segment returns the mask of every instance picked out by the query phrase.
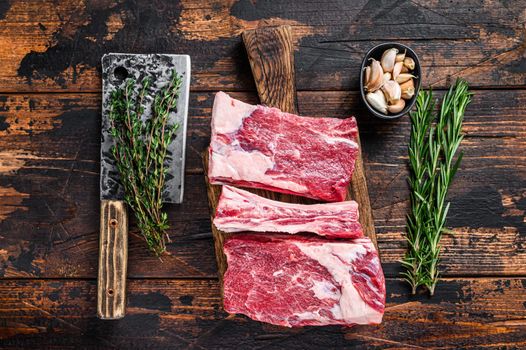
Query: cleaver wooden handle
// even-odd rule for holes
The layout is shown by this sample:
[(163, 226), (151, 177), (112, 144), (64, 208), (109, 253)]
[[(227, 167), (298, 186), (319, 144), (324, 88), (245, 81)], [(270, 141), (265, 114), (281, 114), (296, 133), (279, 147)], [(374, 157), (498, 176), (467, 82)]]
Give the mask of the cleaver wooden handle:
[(127, 258), (128, 254), (128, 224), (127, 207), (124, 201), (114, 200), (101, 200), (101, 207), (100, 230), (99, 255), (98, 282), (97, 313), (99, 318), (108, 320), (123, 318), (125, 314), (126, 294)]

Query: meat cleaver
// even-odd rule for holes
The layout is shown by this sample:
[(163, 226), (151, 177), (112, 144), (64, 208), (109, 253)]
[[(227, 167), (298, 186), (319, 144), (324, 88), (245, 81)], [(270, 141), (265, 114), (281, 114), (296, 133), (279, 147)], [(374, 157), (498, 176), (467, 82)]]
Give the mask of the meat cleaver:
[(144, 104), (144, 119), (151, 117), (151, 104), (154, 95), (169, 83), (173, 69), (183, 78), (176, 110), (170, 114), (170, 123), (179, 124), (179, 128), (173, 141), (168, 149), (168, 172), (163, 193), (164, 201), (168, 203), (181, 203), (183, 198), (186, 135), (190, 79), (190, 57), (186, 55), (154, 54), (127, 54), (111, 53), (102, 56), (102, 117), (101, 140), (101, 167), (100, 190), (101, 205), (99, 255), (97, 314), (100, 319), (119, 319), (125, 316), (128, 236), (128, 222), (127, 207), (123, 199), (124, 195), (117, 168), (111, 150), (114, 144), (110, 131), (109, 110), (111, 93), (117, 88), (122, 87), (127, 79), (132, 78), (139, 82), (146, 77), (152, 77), (150, 97)]

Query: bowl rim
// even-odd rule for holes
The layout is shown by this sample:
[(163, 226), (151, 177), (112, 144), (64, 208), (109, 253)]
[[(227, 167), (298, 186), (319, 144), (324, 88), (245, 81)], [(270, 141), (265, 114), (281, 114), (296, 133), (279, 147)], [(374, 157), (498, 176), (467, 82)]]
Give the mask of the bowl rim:
[[(413, 107), (416, 102), (416, 98), (421, 88), (421, 67), (419, 58), (415, 51), (406, 45), (396, 42), (385, 42), (374, 46), (367, 51), (362, 61), (360, 69), (360, 84), (359, 82), (360, 93), (362, 100), (365, 104), (369, 112), (379, 119), (390, 120), (397, 119), (409, 113), (409, 112)], [(375, 110), (368, 102), (365, 97), (364, 84), (364, 76), (363, 72), (367, 62), (374, 52), (385, 47), (397, 47), (397, 46), (405, 49), (415, 61), (415, 66), (414, 73), (418, 74), (415, 84), (415, 94), (410, 101), (404, 108), (402, 111), (396, 114), (383, 114)]]

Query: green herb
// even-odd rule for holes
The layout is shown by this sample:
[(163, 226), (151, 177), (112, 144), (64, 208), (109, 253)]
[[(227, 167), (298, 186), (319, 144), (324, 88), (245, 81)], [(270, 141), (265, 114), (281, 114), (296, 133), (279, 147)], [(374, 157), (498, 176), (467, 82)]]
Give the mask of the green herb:
[(150, 118), (143, 122), (144, 105), (149, 94), (151, 83), (150, 79), (146, 78), (139, 83), (132, 79), (127, 80), (124, 87), (114, 90), (111, 95), (109, 117), (111, 125), (111, 134), (115, 141), (115, 145), (112, 150), (124, 189), (126, 202), (135, 214), (140, 231), (150, 251), (159, 257), (166, 249), (166, 243), (169, 239), (167, 232), (169, 226), (166, 212), (162, 211), (163, 190), (168, 169), (165, 165), (168, 157), (167, 152), (168, 147), (174, 138), (179, 125), (169, 125), (169, 113), (175, 110), (182, 81), (181, 77), (173, 70), (170, 83), (153, 98)]
[(405, 279), (411, 286), (413, 295), (419, 286), (425, 286), (433, 296), (439, 277), (438, 265), (441, 247), (440, 242), (443, 232), (450, 232), (444, 227), (450, 204), (445, 202), (448, 190), (460, 164), (462, 157), (462, 152), (455, 160), (455, 156), (463, 138), (461, 130), (465, 110), (471, 99), (471, 94), (468, 90), (468, 83), (460, 79), (449, 90), (443, 98), (439, 113), (434, 113), (434, 103), (432, 91), (421, 91), (417, 97), (416, 111), (411, 114), (411, 132), (409, 146), (409, 157), (410, 175), (408, 180), (411, 191), (410, 199), (411, 205), (411, 211), (407, 218), (407, 232), (408, 250), (402, 261), (406, 271), (403, 272)]

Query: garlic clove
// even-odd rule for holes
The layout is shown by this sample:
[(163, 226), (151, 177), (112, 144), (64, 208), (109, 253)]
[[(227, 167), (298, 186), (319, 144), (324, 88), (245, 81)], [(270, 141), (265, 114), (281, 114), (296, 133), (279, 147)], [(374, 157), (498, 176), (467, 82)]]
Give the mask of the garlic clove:
[(405, 90), (405, 92), (401, 95), (402, 97), (402, 99), (407, 100), (411, 99), (414, 95), (415, 91), (414, 92), (414, 88), (409, 88)]
[(371, 92), (366, 95), (366, 99), (369, 104), (376, 110), (384, 114), (387, 114), (387, 103), (385, 99), (385, 97), (381, 90), (379, 90), (375, 92)]
[(365, 87), (366, 91), (373, 92), (374, 92), (382, 87), (383, 83), (383, 71), (379, 61), (372, 59), (370, 74), (370, 78), (368, 83)]
[(392, 72), (394, 67), (396, 56), (398, 52), (398, 49), (394, 48), (393, 48), (386, 50), (383, 54), (381, 60), (381, 65), (385, 73), (386, 72)]
[(364, 84), (366, 87), (369, 83), (370, 79), (371, 68), (372, 67), (368, 66), (366, 68), (365, 66), (364, 72), (365, 70), (365, 75)]
[(413, 78), (417, 78), (413, 75), (408, 73), (402, 73), (398, 75), (395, 80), (396, 80), (397, 83), (401, 84)]
[(392, 77), (395, 81), (396, 79), (401, 72), (401, 71), (403, 67), (403, 62), (398, 62), (396, 63), (395, 63), (392, 75)]
[(398, 53), (396, 56), (395, 61), (396, 63), (401, 62), (403, 62), (405, 58), (406, 52), (406, 51), (405, 49), (403, 53)]
[(382, 88), (382, 90), (388, 103), (391, 104), (400, 99), (401, 97), (401, 90), (400, 85), (395, 81), (391, 80), (386, 82), (385, 82)]
[(407, 100), (412, 98), (414, 96), (415, 92), (414, 83), (413, 79), (411, 79), (405, 82), (400, 85), (401, 91), (401, 96), (402, 98)]
[(404, 65), (403, 64), (401, 71), (401, 73), (408, 73), (409, 71), (409, 69)]
[(384, 85), (387, 81), (391, 80), (391, 73), (387, 72), (386, 71), (383, 75), (383, 79)]
[(405, 102), (403, 99), (399, 99), (393, 104), (388, 106), (387, 108), (389, 112), (394, 114), (399, 113), (405, 108)]
[(410, 57), (405, 57), (403, 63), (404, 61), (404, 65), (410, 70), (413, 70), (415, 67), (415, 61)]

